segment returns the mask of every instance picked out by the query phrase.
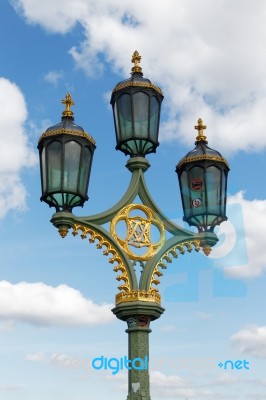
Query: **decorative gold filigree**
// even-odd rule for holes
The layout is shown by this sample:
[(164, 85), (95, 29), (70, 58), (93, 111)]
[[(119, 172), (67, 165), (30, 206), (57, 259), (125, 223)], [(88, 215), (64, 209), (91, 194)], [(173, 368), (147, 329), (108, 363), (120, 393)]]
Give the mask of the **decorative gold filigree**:
[(206, 245), (205, 244), (202, 248), (205, 255), (208, 256), (209, 256), (210, 252), (211, 254), (212, 248), (210, 246)]
[(196, 156), (190, 157), (186, 157), (180, 161), (177, 165), (178, 168), (180, 168), (183, 164), (195, 161), (206, 160), (222, 162), (228, 166), (229, 167), (228, 163), (223, 157), (207, 155), (208, 154), (205, 154)]
[(198, 136), (196, 137), (196, 141), (198, 142), (202, 141), (206, 141), (206, 136), (204, 135), (204, 131), (207, 127), (207, 126), (203, 124), (203, 122), (201, 118), (199, 118), (198, 121), (198, 125), (194, 126), (195, 129), (198, 130)]
[[(110, 231), (112, 236), (126, 253), (130, 259), (141, 261), (145, 261), (152, 257), (162, 247), (165, 240), (165, 232), (164, 225), (152, 210), (148, 207), (141, 204), (131, 204), (119, 210), (121, 211), (115, 216), (111, 222)], [(127, 229), (125, 239), (122, 239), (117, 233), (116, 229), (117, 225), (120, 221), (124, 221)], [(155, 243), (151, 243), (150, 230), (151, 226), (154, 226), (158, 229), (160, 236), (159, 240)], [(147, 218), (144, 218), (140, 216), (130, 216), (131, 212), (136, 210), (140, 210), (145, 214)], [(133, 252), (131, 247), (140, 248), (146, 248), (147, 250), (141, 255)]]
[(69, 226), (64, 225), (60, 225), (58, 231), (61, 237), (64, 238), (67, 236), (69, 230)]
[(155, 290), (153, 289), (148, 291), (141, 290), (131, 291), (126, 293), (124, 292), (118, 293), (116, 296), (116, 305), (120, 304), (120, 303), (136, 301), (155, 302), (159, 304), (161, 304), (161, 297), (159, 293)]
[[(178, 252), (183, 255), (186, 251), (190, 252), (193, 250), (193, 246), (195, 247), (194, 248), (197, 252), (201, 249), (199, 240), (193, 240), (191, 241), (186, 241), (174, 246), (168, 251), (163, 255), (155, 267), (152, 274), (149, 291), (154, 291), (158, 292), (158, 289), (153, 287), (152, 285), (158, 285), (161, 281), (157, 278), (160, 278), (163, 274), (162, 270), (167, 268), (167, 263), (171, 263), (173, 258), (177, 258), (178, 256)], [(158, 268), (160, 267), (161, 269)]]
[(127, 87), (142, 87), (151, 88), (158, 92), (159, 94), (163, 95), (163, 93), (161, 89), (157, 86), (148, 81), (141, 82), (143, 81), (125, 81), (127, 82), (123, 82), (115, 86), (114, 90), (113, 88), (113, 93), (119, 90), (123, 89)]
[(119, 290), (125, 293), (129, 293), (131, 288), (130, 287), (130, 283), (127, 271), (125, 267), (121, 258), (115, 248), (101, 235), (90, 228), (84, 226), (80, 224), (74, 224), (72, 234), (74, 236), (78, 235), (78, 232), (81, 231), (81, 238), (84, 239), (89, 235), (90, 236), (89, 241), (90, 243), (94, 243), (96, 239), (98, 242), (96, 246), (98, 250), (99, 249), (105, 248), (103, 251), (103, 255), (107, 256), (112, 253), (112, 257), (108, 260), (112, 265), (115, 261), (118, 264), (112, 269), (116, 272), (120, 271), (122, 273), (115, 278), (119, 281), (124, 281), (124, 284), (118, 286)]
[(96, 143), (92, 136), (87, 133), (88, 132), (78, 130), (68, 129), (61, 128), (59, 129), (49, 130), (44, 132), (40, 138), (39, 140), (39, 144), (44, 138), (57, 135), (65, 134), (75, 136), (83, 137), (90, 141), (90, 142), (94, 144)]
[(73, 111), (70, 109), (72, 105), (76, 105), (75, 104), (71, 97), (70, 93), (67, 93), (65, 99), (62, 100), (62, 103), (65, 104), (65, 109), (62, 113), (62, 116), (65, 117), (73, 117)]
[(134, 67), (132, 67), (132, 73), (142, 73), (142, 69), (139, 65), (140, 61), (141, 61), (141, 57), (138, 51), (135, 51), (132, 56), (131, 62), (134, 63)]

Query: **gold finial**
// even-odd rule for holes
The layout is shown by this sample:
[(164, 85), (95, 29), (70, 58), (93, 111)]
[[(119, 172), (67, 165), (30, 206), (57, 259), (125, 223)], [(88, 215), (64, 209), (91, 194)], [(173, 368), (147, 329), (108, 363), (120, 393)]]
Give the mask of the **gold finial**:
[(69, 227), (65, 225), (60, 225), (59, 229), (58, 230), (59, 233), (62, 238), (65, 238), (67, 236), (69, 229)]
[(203, 122), (201, 118), (199, 118), (198, 121), (198, 125), (194, 126), (195, 129), (198, 130), (198, 136), (196, 137), (196, 141), (198, 142), (202, 141), (206, 141), (206, 136), (204, 135), (204, 131), (207, 127), (207, 126), (203, 124)]
[(71, 97), (70, 93), (67, 93), (65, 99), (62, 100), (62, 103), (65, 104), (65, 109), (62, 114), (62, 116), (67, 117), (73, 117), (73, 111), (71, 111), (70, 107), (75, 104)]
[(132, 56), (131, 62), (134, 63), (134, 67), (132, 67), (132, 73), (142, 73), (142, 69), (139, 65), (139, 64), (141, 60), (141, 56), (140, 56), (138, 51), (135, 51)]

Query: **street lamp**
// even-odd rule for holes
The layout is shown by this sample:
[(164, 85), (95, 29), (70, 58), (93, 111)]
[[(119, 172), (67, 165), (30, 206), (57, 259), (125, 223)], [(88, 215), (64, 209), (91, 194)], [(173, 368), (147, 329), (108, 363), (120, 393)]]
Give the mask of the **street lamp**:
[[(199, 133), (196, 139), (196, 148), (178, 163), (176, 170), (179, 178), (184, 216), (184, 220), (198, 228), (198, 233), (194, 233), (182, 228), (167, 218), (154, 201), (148, 190), (144, 175), (150, 165), (145, 157), (147, 153), (155, 152), (158, 144), (160, 110), (163, 94), (159, 88), (143, 77), (142, 71), (139, 65), (141, 58), (136, 50), (131, 58), (134, 65), (130, 79), (121, 82), (114, 88), (111, 99), (113, 109), (117, 142), (116, 148), (130, 156), (126, 166), (131, 173), (131, 180), (123, 197), (111, 208), (99, 214), (83, 217), (77, 217), (72, 214), (73, 207), (83, 204), (87, 198), (87, 190), (95, 142), (82, 128), (74, 124), (73, 112), (69, 108), (74, 104), (69, 93), (63, 101), (66, 107), (60, 124), (47, 129), (40, 138), (39, 145), (42, 191), (41, 199), (57, 209), (51, 221), (58, 229), (61, 236), (65, 238), (70, 228), (74, 237), (80, 233), (82, 239), (88, 238), (90, 243), (95, 243), (98, 249), (102, 249), (103, 253), (114, 266), (113, 270), (118, 274), (116, 278), (120, 283), (115, 300), (116, 305), (112, 311), (117, 318), (127, 323), (128, 343), (128, 359), (137, 361), (128, 372), (128, 400), (150, 400), (149, 370), (141, 368), (141, 362), (149, 358), (149, 345), (148, 336), (151, 331), (150, 326), (151, 321), (158, 319), (164, 311), (158, 288), (163, 271), (172, 260), (185, 252), (198, 251), (202, 248), (206, 256), (218, 240), (213, 231), (214, 227), (225, 220), (227, 174), (229, 169), (228, 164), (219, 153), (209, 148), (203, 132), (205, 127), (200, 119), (196, 128)], [(142, 272), (139, 280), (134, 269), (137, 263), (141, 266)], [(141, 204), (133, 202), (137, 196), (141, 199)]]

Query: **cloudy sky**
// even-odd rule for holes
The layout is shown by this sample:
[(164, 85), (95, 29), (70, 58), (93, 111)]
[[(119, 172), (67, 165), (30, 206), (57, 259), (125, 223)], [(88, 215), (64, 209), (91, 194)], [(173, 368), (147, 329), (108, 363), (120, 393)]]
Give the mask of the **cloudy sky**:
[[(146, 176), (153, 197), (168, 216), (182, 225), (182, 213), (175, 164), (194, 146), (196, 121), (200, 116), (208, 128), (206, 132), (210, 146), (220, 151), (230, 164), (228, 210), (229, 221), (216, 230), (220, 241), (208, 259), (202, 254), (186, 254), (170, 265), (161, 281), (160, 289), (166, 311), (160, 319), (153, 323), (150, 338), (151, 390), (152, 398), (191, 400), (266, 399), (266, 321), (265, 312), (266, 256), (265, 237), (266, 217), (265, 162), (266, 150), (265, 116), (266, 104), (266, 5), (264, 0), (144, 0), (47, 0), (43, 2), (31, 0), (0, 0), (0, 306), (0, 400), (100, 399), (107, 395), (109, 399), (127, 398), (127, 377), (124, 370), (113, 377), (110, 371), (94, 371), (89, 364), (96, 356), (121, 357), (127, 354), (126, 326), (111, 313), (117, 288), (114, 272), (107, 259), (88, 242), (69, 236), (62, 240), (49, 221), (54, 211), (40, 201), (40, 185), (37, 146), (38, 138), (44, 130), (60, 121), (62, 109), (61, 100), (69, 90), (75, 102), (75, 121), (93, 136), (97, 143), (89, 191), (89, 203), (74, 212), (79, 215), (89, 215), (108, 209), (122, 196), (130, 179), (125, 156), (115, 151), (115, 138), (109, 94), (118, 82), (130, 76), (132, 52), (137, 49), (141, 53), (143, 74), (163, 89), (165, 97), (162, 107), (159, 147), (156, 154), (149, 156), (151, 167)], [(225, 370), (217, 365), (229, 359), (249, 361), (250, 369)]]

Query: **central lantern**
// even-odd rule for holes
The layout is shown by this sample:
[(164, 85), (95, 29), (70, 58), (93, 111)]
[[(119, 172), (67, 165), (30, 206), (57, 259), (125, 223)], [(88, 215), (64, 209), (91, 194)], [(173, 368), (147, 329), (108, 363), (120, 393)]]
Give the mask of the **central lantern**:
[(143, 78), (142, 68), (139, 65), (141, 57), (137, 51), (135, 51), (131, 60), (134, 64), (132, 71), (131, 78), (123, 81), (117, 84), (112, 93), (111, 102), (113, 110), (116, 133), (117, 144), (116, 149), (119, 150), (132, 157), (145, 157), (146, 154), (154, 152), (159, 144), (158, 140), (159, 130), (160, 110), (163, 97), (161, 89), (153, 84), (149, 79)]

